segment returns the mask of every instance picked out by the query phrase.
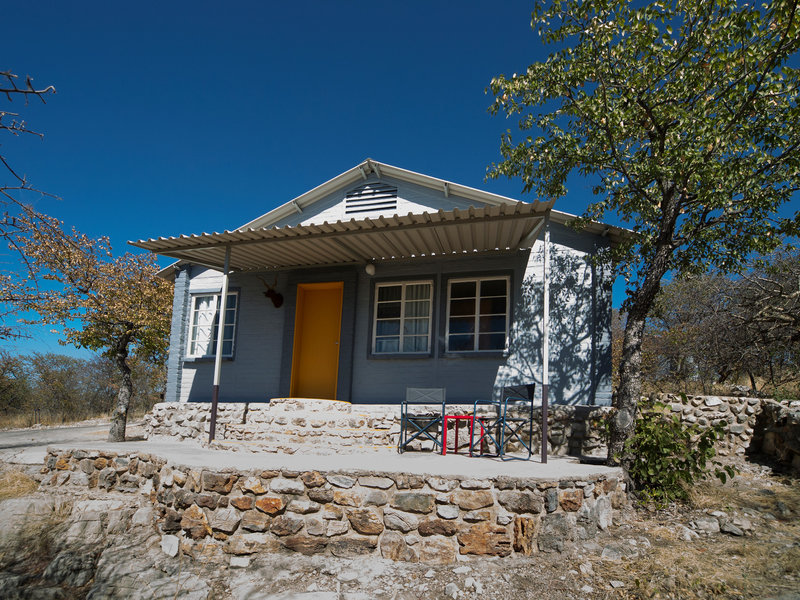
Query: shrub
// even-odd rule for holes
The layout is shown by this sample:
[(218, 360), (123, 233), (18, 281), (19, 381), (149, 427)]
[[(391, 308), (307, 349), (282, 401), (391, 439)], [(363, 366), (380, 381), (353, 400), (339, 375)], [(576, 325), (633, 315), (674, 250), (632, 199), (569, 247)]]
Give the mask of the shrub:
[[(624, 445), (624, 455), (631, 458), (625, 462), (631, 480), (642, 502), (653, 502), (661, 506), (673, 501), (684, 501), (688, 499), (690, 488), (698, 481), (712, 475), (724, 482), (736, 472), (734, 467), (722, 464), (714, 458), (716, 454), (715, 443), (723, 437), (726, 423), (722, 421), (714, 425), (706, 427), (681, 422), (680, 417), (671, 413), (668, 406), (655, 400), (643, 400), (640, 404), (635, 433)], [(682, 394), (682, 402), (687, 403), (686, 396)]]

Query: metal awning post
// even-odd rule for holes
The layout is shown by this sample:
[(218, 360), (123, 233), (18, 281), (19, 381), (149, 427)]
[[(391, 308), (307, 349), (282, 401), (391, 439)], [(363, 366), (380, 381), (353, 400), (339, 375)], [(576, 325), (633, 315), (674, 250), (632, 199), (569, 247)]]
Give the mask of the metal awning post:
[(549, 273), (550, 269), (549, 260), (550, 231), (549, 224), (549, 210), (544, 219), (543, 271), (543, 299), (542, 338), (542, 355), (543, 359), (542, 368), (542, 423), (541, 427), (542, 433), (541, 460), (542, 464), (547, 464), (548, 444), (548, 405), (549, 383), (549, 302), (550, 298)]
[(225, 254), (222, 283), (219, 304), (219, 312), (217, 322), (217, 341), (216, 345), (212, 397), (211, 416), (210, 420), (209, 443), (213, 441), (215, 437), (216, 424), (220, 382), (226, 311), (231, 250), (230, 244), (225, 248)]

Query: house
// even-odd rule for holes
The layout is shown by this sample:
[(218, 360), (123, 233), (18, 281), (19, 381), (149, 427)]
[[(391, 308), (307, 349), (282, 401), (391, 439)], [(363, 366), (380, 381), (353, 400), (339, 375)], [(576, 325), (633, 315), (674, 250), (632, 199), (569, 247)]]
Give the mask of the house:
[[(368, 159), (351, 169), (233, 231), (143, 240), (132, 244), (178, 260), (161, 274), (175, 280), (166, 400), (179, 402), (210, 401), (215, 390), (222, 402), (263, 402), (275, 397), (335, 398), (356, 403), (398, 403), (408, 387), (445, 387), (449, 402), (467, 402), (492, 395), (504, 385), (525, 382), (549, 383), (550, 403), (605, 405), (611, 400), (611, 272), (594, 258), (623, 239), (624, 230), (592, 222), (579, 232), (567, 226), (573, 216), (553, 210), (551, 202), (521, 202)], [(225, 316), (222, 337), (218, 340), (218, 311), (223, 294)]]

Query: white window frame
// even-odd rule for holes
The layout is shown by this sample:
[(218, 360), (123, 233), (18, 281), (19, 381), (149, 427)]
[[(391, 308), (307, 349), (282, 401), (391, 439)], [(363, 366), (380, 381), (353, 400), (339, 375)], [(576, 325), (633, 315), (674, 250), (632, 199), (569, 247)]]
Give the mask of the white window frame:
[[(507, 351), (510, 322), (510, 310), (511, 284), (509, 276), (485, 276), (479, 277), (450, 278), (447, 282), (447, 296), (445, 330), (445, 352), (449, 354), (484, 353), (495, 353)], [(504, 344), (503, 348), (479, 350), (480, 332), (480, 284), (484, 281), (495, 281), (503, 279), (506, 283), (505, 319)], [(474, 315), (473, 346), (471, 350), (450, 350), (450, 332), (451, 292), (453, 283), (473, 282), (476, 284), (475, 309)], [(463, 334), (452, 334), (458, 336)]]
[[(216, 341), (219, 328), (220, 292), (196, 292), (191, 294), (190, 299), (188, 331), (186, 351), (187, 358), (210, 358), (216, 356)], [(210, 339), (205, 340), (206, 348), (205, 354), (194, 351), (195, 342), (195, 330), (199, 327), (195, 323), (195, 315), (198, 311), (197, 306), (199, 299), (213, 297), (212, 303), (216, 307), (211, 328)], [(231, 341), (230, 352), (221, 354), (225, 358), (232, 358), (235, 351), (236, 332), (239, 300), (239, 292), (234, 290), (228, 292), (228, 299), (232, 296), (236, 299), (233, 308), (232, 322), (226, 318), (224, 326), (232, 325), (231, 338), (223, 338), (223, 348), (226, 341)]]
[[(433, 280), (415, 280), (411, 281), (389, 281), (375, 284), (374, 293), (372, 329), (372, 354), (379, 356), (403, 354), (408, 356), (417, 355), (429, 355), (431, 351), (434, 286)], [(413, 285), (428, 285), (430, 290), (427, 300), (429, 304), (427, 346), (425, 350), (419, 351), (403, 351), (406, 314), (406, 288)], [(398, 350), (394, 351), (377, 351), (378, 333), (378, 319), (379, 293), (380, 288), (401, 286), (401, 295), (400, 302), (401, 306)], [(412, 337), (423, 337), (416, 335)]]

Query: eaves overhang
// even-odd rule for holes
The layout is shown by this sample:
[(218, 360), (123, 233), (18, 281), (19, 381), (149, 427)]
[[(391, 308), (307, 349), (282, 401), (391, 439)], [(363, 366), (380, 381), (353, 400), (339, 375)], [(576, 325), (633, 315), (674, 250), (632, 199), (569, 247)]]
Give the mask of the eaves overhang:
[(327, 265), (352, 264), (432, 256), (461, 255), (529, 249), (534, 244), (546, 217), (551, 211), (553, 202), (515, 203), (412, 214), (315, 224), (278, 227), (246, 228), (218, 233), (165, 237), (129, 242), (134, 246), (176, 259), (219, 269), (223, 268), (226, 251), (230, 247), (230, 269), (236, 271), (259, 271)]

